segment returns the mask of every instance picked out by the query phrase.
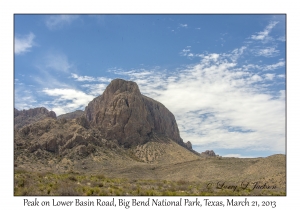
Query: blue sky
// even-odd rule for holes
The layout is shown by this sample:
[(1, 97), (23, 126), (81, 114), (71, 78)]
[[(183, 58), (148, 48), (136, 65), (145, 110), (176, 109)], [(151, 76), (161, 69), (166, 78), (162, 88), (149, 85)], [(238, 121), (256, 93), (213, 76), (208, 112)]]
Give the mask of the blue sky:
[(286, 15), (280, 15), (14, 15), (14, 74), (15, 108), (26, 109), (42, 106), (61, 114), (79, 109), (83, 110), (90, 100), (101, 94), (112, 79), (121, 78), (137, 82), (142, 93), (161, 102), (175, 115), (183, 141), (191, 141), (194, 149), (200, 152), (210, 149), (223, 156), (248, 157), (266, 156), (279, 153), (285, 154), (285, 111), (286, 69)]

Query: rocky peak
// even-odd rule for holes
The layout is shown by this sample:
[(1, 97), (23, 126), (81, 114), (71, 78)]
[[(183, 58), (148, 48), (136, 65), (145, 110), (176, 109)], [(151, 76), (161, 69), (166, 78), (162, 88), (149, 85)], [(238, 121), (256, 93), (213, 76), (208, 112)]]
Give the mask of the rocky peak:
[(20, 128), (24, 126), (38, 121), (45, 118), (49, 117), (55, 119), (56, 119), (56, 113), (53, 111), (49, 111), (44, 107), (37, 107), (39, 108), (35, 108), (27, 110), (19, 110), (15, 108), (14, 109), (14, 118), (15, 128)]
[(124, 79), (115, 79), (111, 81), (111, 82), (107, 87), (104, 93), (103, 92), (104, 97), (106, 96), (110, 96), (115, 95), (126, 92), (129, 93), (131, 93), (135, 95), (141, 95), (138, 85), (135, 82), (123, 80)]
[(89, 103), (85, 111), (87, 119), (91, 126), (96, 127), (99, 129), (106, 139), (111, 140), (117, 140), (118, 142), (126, 147), (142, 144), (152, 140), (154, 135), (157, 136), (161, 135), (169, 138), (183, 146), (185, 145), (180, 137), (176, 121), (174, 115), (162, 104), (141, 94), (138, 86), (135, 82), (127, 81), (120, 79), (114, 79), (107, 87), (103, 94)]
[(50, 117), (54, 119), (56, 119), (56, 113), (54, 111), (50, 111), (48, 114), (48, 117)]

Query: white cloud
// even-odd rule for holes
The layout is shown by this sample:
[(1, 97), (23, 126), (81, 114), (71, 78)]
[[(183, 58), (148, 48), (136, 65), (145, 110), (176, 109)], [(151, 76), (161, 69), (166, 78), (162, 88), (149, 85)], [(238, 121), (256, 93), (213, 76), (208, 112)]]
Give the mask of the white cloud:
[(254, 55), (257, 56), (272, 57), (278, 56), (279, 54), (279, 50), (278, 50), (274, 47), (268, 47), (264, 49), (257, 49), (253, 50)]
[[(167, 74), (162, 71), (150, 70), (140, 70), (125, 72), (121, 73), (127, 76), (138, 84), (142, 93), (162, 103), (175, 115), (180, 131), (182, 138), (186, 141), (191, 141), (193, 145), (204, 148), (209, 146), (214, 148), (233, 149), (251, 148), (255, 150), (268, 150), (285, 153), (285, 98), (281, 97), (274, 98), (267, 90), (265, 94), (261, 91), (266, 89), (264, 79), (273, 79), (275, 75), (269, 74), (263, 77), (242, 67), (237, 67), (237, 62), (228, 62), (229, 54), (222, 54), (210, 53), (212, 54), (201, 55), (202, 60), (197, 64), (189, 66), (172, 74)], [(241, 53), (241, 51), (232, 51), (231, 56)]]
[(252, 34), (251, 39), (256, 40), (264, 41), (268, 41), (272, 39), (269, 35), (269, 34), (273, 28), (277, 25), (278, 21), (274, 21), (270, 22), (268, 26), (264, 29), (265, 30), (257, 33), (255, 34), (257, 35), (253, 35)]
[(265, 74), (264, 77), (268, 80), (273, 80), (275, 76), (275, 74)]
[(32, 48), (34, 44), (34, 40), (35, 36), (34, 34), (30, 32), (28, 35), (23, 36), (19, 36), (15, 37), (14, 48), (15, 54), (23, 54), (21, 53), (29, 52), (31, 48)]
[(112, 79), (111, 78), (101, 77), (97, 77), (97, 81), (102, 82), (110, 82)]
[(279, 41), (285, 42), (286, 40), (285, 36), (282, 36), (276, 39)]
[(252, 76), (251, 79), (253, 82), (258, 82), (263, 80), (262, 77), (256, 74)]
[(102, 94), (107, 86), (107, 84), (103, 84), (101, 83), (99, 84), (85, 84), (81, 86), (85, 88), (86, 88), (88, 93), (91, 95), (95, 96), (96, 97)]
[(58, 115), (73, 111), (77, 109), (83, 109), (94, 97), (95, 96), (89, 95), (79, 90), (71, 89), (56, 88), (52, 89), (51, 89), (46, 88), (42, 90), (46, 95), (55, 97), (53, 101), (48, 102), (48, 106), (50, 106), (52, 110), (56, 112), (57, 116)]
[(248, 48), (245, 46), (243, 46), (239, 48), (237, 48), (228, 53), (218, 54), (214, 53), (210, 54), (203, 54), (191, 53), (191, 46), (187, 46), (186, 48), (182, 50), (179, 54), (182, 56), (186, 56), (190, 58), (199, 57), (203, 59), (202, 61), (206, 60), (206, 62), (210, 62), (208, 61), (212, 60), (216, 61), (220, 55), (224, 57), (226, 57), (230, 59), (230, 60), (235, 62), (246, 50)]
[(52, 15), (46, 19), (46, 26), (51, 30), (62, 28), (63, 26), (71, 24), (71, 23), (79, 17), (78, 15)]
[(218, 59), (220, 55), (215, 53), (211, 53), (213, 54), (203, 55), (204, 54), (198, 56), (202, 58), (202, 63), (208, 64), (206, 63), (212, 61), (216, 62)]
[(188, 25), (186, 24), (179, 24), (180, 27), (187, 28)]

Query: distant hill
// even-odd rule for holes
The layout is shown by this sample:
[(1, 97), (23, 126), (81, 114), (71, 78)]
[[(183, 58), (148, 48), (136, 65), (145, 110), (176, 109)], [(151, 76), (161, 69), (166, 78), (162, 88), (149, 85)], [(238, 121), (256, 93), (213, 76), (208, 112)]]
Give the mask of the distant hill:
[(42, 107), (37, 107), (39, 108), (28, 109), (30, 110), (21, 110), (19, 111), (18, 109), (14, 108), (14, 128), (18, 129), (24, 126), (24, 125), (28, 125), (32, 123), (37, 122), (40, 120), (50, 117), (51, 118), (56, 119), (56, 113), (52, 111), (48, 111), (46, 108)]

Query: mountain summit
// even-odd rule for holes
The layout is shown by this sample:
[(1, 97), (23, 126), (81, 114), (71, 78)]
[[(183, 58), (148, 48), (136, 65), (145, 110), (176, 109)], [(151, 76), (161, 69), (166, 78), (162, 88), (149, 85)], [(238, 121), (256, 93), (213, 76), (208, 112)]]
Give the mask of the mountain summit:
[(162, 104), (141, 94), (138, 86), (135, 82), (122, 80), (123, 79), (114, 79), (107, 87), (101, 96), (99, 96), (89, 103), (85, 110), (86, 118), (89, 123), (92, 127), (97, 127), (101, 132), (105, 139), (110, 140), (117, 140), (119, 144), (129, 147), (146, 143), (152, 140), (154, 136), (163, 136), (169, 138), (179, 144), (185, 146), (180, 136), (176, 121), (174, 115)]

